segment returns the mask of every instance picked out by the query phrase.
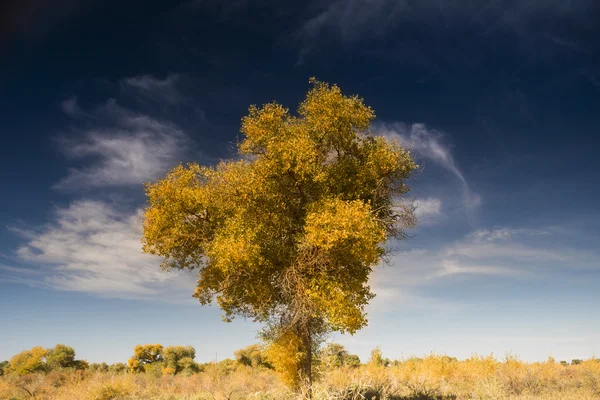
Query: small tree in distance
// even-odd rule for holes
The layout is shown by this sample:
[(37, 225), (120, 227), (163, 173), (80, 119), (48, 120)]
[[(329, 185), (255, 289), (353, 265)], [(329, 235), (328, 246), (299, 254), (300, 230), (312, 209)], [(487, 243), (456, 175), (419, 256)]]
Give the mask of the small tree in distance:
[(147, 344), (145, 345), (136, 345), (134, 349), (134, 353), (133, 357), (128, 360), (128, 366), (131, 372), (143, 372), (146, 370), (146, 366), (155, 363), (163, 361), (163, 353), (164, 347), (160, 344)]
[(258, 344), (254, 344), (241, 349), (234, 352), (235, 359), (238, 364), (244, 365), (252, 367), (257, 367), (272, 368), (272, 367), (267, 358), (262, 346)]
[(321, 363), (326, 370), (331, 369), (339, 368), (343, 366), (352, 367), (356, 367), (360, 366), (360, 358), (356, 355), (349, 354), (343, 345), (335, 343), (329, 343), (320, 351), (320, 357)]
[(165, 364), (165, 373), (172, 374), (176, 374), (185, 371), (188, 373), (198, 372), (198, 368), (194, 360), (196, 352), (193, 346), (169, 346), (164, 349), (163, 355)]
[(371, 351), (371, 357), (369, 361), (369, 365), (377, 367), (383, 366), (387, 366), (390, 364), (390, 360), (388, 358), (384, 358), (381, 349), (377, 347)]
[(146, 186), (149, 204), (144, 216), (144, 251), (164, 257), (163, 269), (199, 269), (199, 279), (194, 295), (204, 305), (216, 300), (224, 312), (224, 319), (229, 322), (237, 315), (265, 324), (261, 336), (273, 346), (268, 355), (276, 369), (299, 375), (301, 379), (290, 378), (287, 382), (311, 384), (313, 358), (324, 336), (333, 331), (353, 333), (366, 325), (365, 305), (374, 296), (367, 282), (372, 269), (386, 253), (384, 244), (388, 238), (402, 239), (414, 222), (413, 206), (400, 200), (410, 189), (405, 183), (416, 166), (408, 152), (398, 144), (370, 135), (369, 127), (375, 113), (356, 96), (345, 96), (338, 87), (311, 79), (313, 86), (294, 115), (277, 103), (249, 107), (249, 113), (242, 121), (243, 140), (237, 145), (241, 158), (236, 161), (224, 161), (213, 167), (191, 164), (174, 168), (164, 179)]
[(46, 358), (46, 362), (49, 368), (52, 369), (76, 367), (77, 364), (75, 358), (75, 351), (72, 347), (62, 344), (58, 344), (53, 348), (47, 350)]
[(36, 346), (29, 350), (26, 350), (13, 356), (10, 361), (11, 370), (15, 372), (19, 375), (24, 375), (36, 372), (44, 372), (47, 370), (47, 366), (45, 362), (45, 358), (47, 354), (47, 350), (40, 346)]

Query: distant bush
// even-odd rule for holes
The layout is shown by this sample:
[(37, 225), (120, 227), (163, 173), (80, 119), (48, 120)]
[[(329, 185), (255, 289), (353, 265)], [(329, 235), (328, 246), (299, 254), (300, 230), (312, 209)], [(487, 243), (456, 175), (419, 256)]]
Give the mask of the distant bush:
[(105, 362), (101, 362), (103, 363), (92, 363), (89, 365), (89, 369), (92, 371), (104, 372), (108, 372), (109, 370), (109, 365)]
[(113, 373), (123, 373), (127, 371), (127, 365), (123, 363), (115, 363), (108, 366), (108, 372)]
[(261, 367), (268, 368), (272, 369), (273, 367), (269, 362), (265, 352), (262, 346), (258, 344), (254, 344), (242, 349), (240, 349), (234, 352), (235, 359), (238, 364), (253, 367)]
[(164, 374), (175, 374), (182, 373), (191, 374), (199, 371), (199, 366), (194, 361), (196, 350), (191, 346), (170, 346), (164, 349), (163, 357), (165, 364)]
[(342, 345), (335, 343), (329, 343), (319, 352), (319, 356), (318, 358), (321, 364), (321, 369), (325, 369), (340, 368), (344, 366), (353, 367), (357, 367), (361, 364), (358, 356), (350, 354), (348, 352)]
[(156, 362), (150, 363), (144, 365), (144, 372), (149, 375), (156, 377), (158, 377), (162, 376), (166, 367), (164, 362), (160, 361)]
[(7, 373), (10, 368), (10, 364), (9, 361), (3, 361), (1, 362), (0, 363), (0, 376), (2, 376), (6, 373)]

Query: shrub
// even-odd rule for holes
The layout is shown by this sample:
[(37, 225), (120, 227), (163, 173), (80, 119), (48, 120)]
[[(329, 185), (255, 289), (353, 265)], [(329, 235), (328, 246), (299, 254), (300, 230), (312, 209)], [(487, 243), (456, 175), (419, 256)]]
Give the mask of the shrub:
[(127, 371), (127, 365), (123, 363), (114, 363), (108, 366), (108, 372), (113, 373), (123, 373)]

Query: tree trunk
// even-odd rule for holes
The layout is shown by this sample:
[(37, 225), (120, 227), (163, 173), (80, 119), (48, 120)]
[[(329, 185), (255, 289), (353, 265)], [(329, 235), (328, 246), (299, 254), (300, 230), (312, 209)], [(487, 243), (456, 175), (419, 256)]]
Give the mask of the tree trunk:
[(312, 347), (313, 341), (312, 334), (310, 328), (310, 323), (307, 323), (302, 332), (303, 343), (305, 354), (302, 367), (302, 377), (306, 386), (306, 392), (308, 399), (313, 399), (312, 386), (313, 382), (312, 371), (312, 365), (313, 351)]

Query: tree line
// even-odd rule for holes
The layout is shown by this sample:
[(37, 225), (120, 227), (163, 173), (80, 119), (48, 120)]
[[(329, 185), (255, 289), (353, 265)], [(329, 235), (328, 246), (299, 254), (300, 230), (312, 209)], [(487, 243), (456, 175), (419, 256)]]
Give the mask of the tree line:
[[(160, 344), (152, 344), (136, 345), (133, 350), (133, 356), (125, 363), (119, 362), (111, 364), (105, 362), (97, 363), (90, 363), (85, 360), (76, 359), (76, 353), (73, 348), (64, 344), (58, 344), (52, 348), (37, 346), (14, 355), (9, 361), (0, 362), (0, 376), (9, 374), (24, 375), (36, 373), (48, 373), (52, 371), (61, 370), (81, 371), (85, 370), (110, 373), (145, 373), (155, 375), (174, 375), (181, 374), (188, 375), (202, 372), (210, 365), (215, 365), (224, 370), (232, 370), (239, 367), (260, 368), (274, 370), (280, 373), (285, 381), (290, 380), (286, 362), (282, 360), (285, 354), (278, 355), (276, 350), (259, 344), (254, 344), (238, 350), (234, 352), (234, 359), (227, 358), (219, 362), (199, 363), (195, 361), (196, 351), (193, 346), (164, 346)], [(344, 367), (357, 367), (361, 365), (359, 357), (348, 352), (341, 344), (329, 343), (319, 351), (314, 363), (328, 369)], [(384, 361), (379, 350), (375, 349), (371, 357), (372, 361), (381, 365), (388, 364), (389, 360)]]

